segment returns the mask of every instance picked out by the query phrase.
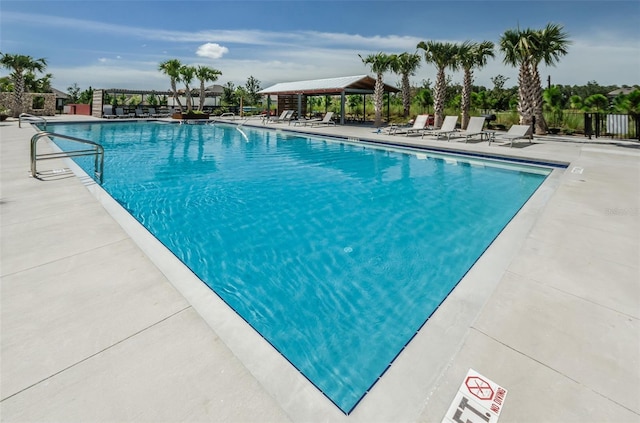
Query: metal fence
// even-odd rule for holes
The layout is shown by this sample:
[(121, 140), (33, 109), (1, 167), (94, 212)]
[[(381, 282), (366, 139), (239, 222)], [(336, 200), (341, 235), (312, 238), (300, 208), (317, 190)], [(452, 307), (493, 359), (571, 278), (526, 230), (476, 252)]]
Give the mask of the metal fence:
[(602, 137), (606, 137), (614, 139), (629, 139), (640, 140), (640, 120), (638, 115), (624, 114), (592, 113), (584, 113), (584, 128), (585, 136), (598, 138)]

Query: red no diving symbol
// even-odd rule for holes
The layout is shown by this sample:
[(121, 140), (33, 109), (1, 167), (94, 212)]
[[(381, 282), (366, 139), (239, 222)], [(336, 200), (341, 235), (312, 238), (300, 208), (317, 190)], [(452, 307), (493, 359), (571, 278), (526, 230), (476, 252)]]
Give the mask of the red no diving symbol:
[(465, 385), (466, 385), (470, 393), (476, 397), (481, 400), (490, 400), (494, 397), (494, 392), (489, 383), (483, 379), (479, 377), (475, 376), (469, 376), (465, 381)]

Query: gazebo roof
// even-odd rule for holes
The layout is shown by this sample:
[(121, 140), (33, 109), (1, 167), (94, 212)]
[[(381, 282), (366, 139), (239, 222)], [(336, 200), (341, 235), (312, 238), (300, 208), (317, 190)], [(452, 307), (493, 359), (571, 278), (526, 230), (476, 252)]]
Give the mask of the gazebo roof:
[[(279, 83), (258, 92), (259, 94), (272, 95), (283, 95), (304, 94), (308, 95), (331, 94), (339, 94), (344, 93), (349, 94), (368, 94), (373, 93), (376, 80), (368, 75), (358, 75), (343, 77), (280, 83)], [(399, 92), (400, 90), (390, 85), (384, 84), (384, 92)]]

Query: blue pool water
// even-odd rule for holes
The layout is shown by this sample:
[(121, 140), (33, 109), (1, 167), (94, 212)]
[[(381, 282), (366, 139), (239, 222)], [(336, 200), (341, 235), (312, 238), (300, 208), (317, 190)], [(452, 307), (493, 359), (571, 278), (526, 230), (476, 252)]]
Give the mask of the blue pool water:
[[(351, 411), (509, 221), (545, 179), (551, 170), (478, 159), (448, 156), (412, 151), (393, 151), (367, 145), (346, 143), (280, 132), (222, 125), (124, 123), (51, 125), (48, 130), (100, 142), (105, 147), (105, 189), (346, 414)], [(93, 160), (79, 157), (78, 163), (92, 176)], [(69, 146), (59, 138), (56, 142), (63, 150)]]

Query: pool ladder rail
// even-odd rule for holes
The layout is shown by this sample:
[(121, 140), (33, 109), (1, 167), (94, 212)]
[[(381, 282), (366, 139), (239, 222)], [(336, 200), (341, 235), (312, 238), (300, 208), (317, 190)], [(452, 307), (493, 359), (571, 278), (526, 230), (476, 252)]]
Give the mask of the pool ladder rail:
[(21, 113), (19, 116), (19, 128), (21, 128), (21, 125), (23, 121), (32, 122), (36, 121), (37, 122), (42, 122), (44, 125), (44, 129), (46, 132), (47, 126), (47, 120), (44, 118), (40, 116), (36, 116), (31, 114), (25, 113)]
[[(31, 138), (30, 147), (30, 166), (31, 176), (39, 179), (40, 174), (37, 170), (36, 165), (38, 160), (45, 160), (61, 158), (68, 158), (84, 156), (95, 156), (94, 167), (94, 174), (99, 184), (103, 184), (104, 158), (104, 148), (100, 144), (90, 141), (70, 136), (48, 132), (38, 132)], [(88, 148), (75, 150), (38, 154), (37, 151), (37, 142), (43, 137), (56, 138), (60, 138), (89, 146)]]

